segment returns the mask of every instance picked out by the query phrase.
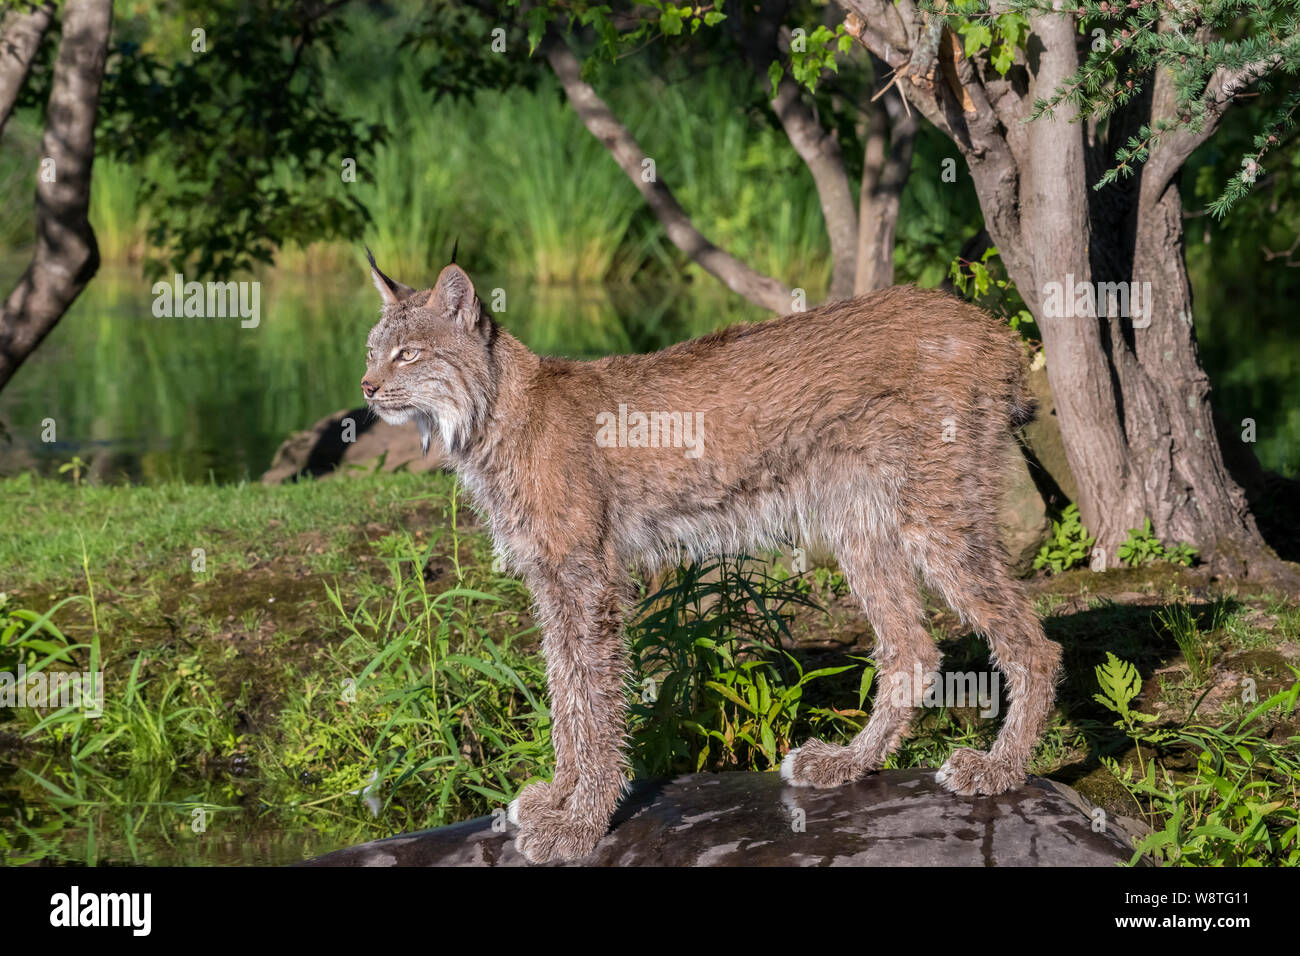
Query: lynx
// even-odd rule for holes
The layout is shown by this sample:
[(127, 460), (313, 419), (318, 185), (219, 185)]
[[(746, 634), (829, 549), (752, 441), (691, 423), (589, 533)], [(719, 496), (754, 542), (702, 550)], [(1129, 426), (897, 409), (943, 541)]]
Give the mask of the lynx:
[[(873, 628), (879, 688), (938, 671), (941, 654), (923, 625), (922, 581), (990, 642), (992, 658), (1005, 677), (1010, 708), (989, 752), (958, 748), (936, 774), (957, 795), (997, 794), (1024, 784), (1029, 759), (1053, 704), (1061, 648), (1047, 639), (1018, 581), (1009, 573), (997, 522), (1006, 455), (1015, 453), (1013, 430), (1033, 418), (1022, 351), (1015, 333), (981, 310), (939, 291), (897, 287), (763, 322), (739, 325), (650, 354), (576, 361), (536, 356), (488, 315), (455, 256), (431, 289), (416, 291), (383, 275), (370, 257), (371, 277), (382, 299), (382, 317), (369, 334), (363, 393), (371, 409), (390, 424), (414, 422), (427, 449), (432, 437), (486, 513), (496, 549), (531, 590), (543, 640), (556, 762), (553, 780), (527, 786), (509, 808), (518, 850), (531, 862), (582, 858), (602, 839), (627, 782), (625, 743), (627, 659), (622, 627), (633, 567), (652, 569), (688, 556), (807, 546), (831, 551)], [(786, 755), (780, 773), (791, 786), (836, 787), (878, 770), (902, 739), (925, 689), (914, 686), (908, 695), (879, 693), (865, 728), (847, 746), (811, 739)]]

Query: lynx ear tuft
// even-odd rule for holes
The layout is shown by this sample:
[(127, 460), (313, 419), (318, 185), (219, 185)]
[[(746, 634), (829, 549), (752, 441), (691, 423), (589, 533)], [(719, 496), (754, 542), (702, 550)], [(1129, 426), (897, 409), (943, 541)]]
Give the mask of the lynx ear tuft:
[(410, 287), (390, 278), (380, 271), (370, 250), (366, 246), (366, 254), (370, 267), (372, 281), (379, 292), (386, 305), (395, 305), (412, 295), (415, 290)]

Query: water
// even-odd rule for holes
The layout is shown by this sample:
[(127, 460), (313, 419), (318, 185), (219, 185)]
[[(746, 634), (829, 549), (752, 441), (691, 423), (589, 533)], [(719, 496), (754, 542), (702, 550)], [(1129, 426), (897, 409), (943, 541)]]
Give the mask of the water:
[(220, 772), (201, 779), (183, 774), (133, 773), (123, 778), (110, 778), (37, 759), (14, 764), (0, 761), (0, 865), (287, 865), (351, 845), (413, 829), (412, 820), (395, 807), (375, 813), (359, 798), (336, 801), (322, 813), (296, 808), (294, 799), (304, 792), (282, 782), (277, 785)]
[[(262, 279), (260, 323), (245, 329), (238, 318), (155, 318), (151, 285), (132, 270), (103, 270), (0, 396), (0, 418), (10, 441), (0, 438), (0, 475), (34, 468), (49, 473), (76, 456), (92, 464), (92, 473), (101, 479), (218, 481), (257, 480), (285, 436), (336, 410), (360, 404), (359, 381), (364, 370), (365, 336), (378, 315), (378, 297), (360, 263), (354, 274), (268, 275)], [(539, 353), (580, 357), (655, 349), (761, 313), (704, 283), (669, 289), (537, 288), (521, 281), (489, 277), (479, 280), (479, 292), (506, 328)], [(0, 266), (0, 280), (7, 286), (18, 270)]]

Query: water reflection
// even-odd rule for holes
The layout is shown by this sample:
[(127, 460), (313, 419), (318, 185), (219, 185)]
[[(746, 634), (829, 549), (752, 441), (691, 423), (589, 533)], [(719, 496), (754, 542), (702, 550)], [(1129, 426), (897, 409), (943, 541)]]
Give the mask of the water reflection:
[[(10, 442), (0, 441), (0, 474), (36, 468), (48, 473), (76, 456), (87, 462), (95, 479), (229, 481), (258, 478), (283, 437), (329, 413), (357, 403), (357, 382), (363, 368), (364, 336), (378, 314), (375, 294), (358, 268), (357, 275), (270, 274), (263, 279), (261, 323), (243, 329), (238, 318), (156, 318), (150, 284), (133, 271), (103, 271), (0, 396), (0, 415)], [(541, 354), (581, 357), (652, 349), (744, 319), (761, 317), (761, 312), (710, 284), (694, 283), (672, 288), (609, 289), (598, 286), (535, 286), (519, 280), (490, 276), (479, 279), (479, 293), (504, 326)]]

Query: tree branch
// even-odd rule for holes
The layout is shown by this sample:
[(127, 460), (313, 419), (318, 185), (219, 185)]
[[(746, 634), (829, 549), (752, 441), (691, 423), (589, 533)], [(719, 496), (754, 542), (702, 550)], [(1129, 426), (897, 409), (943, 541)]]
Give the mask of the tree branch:
[(97, 270), (100, 261), (96, 240), (88, 219), (95, 126), (111, 28), (112, 0), (68, 0), (63, 15), (62, 32), (55, 64), (42, 148), (43, 166), (36, 188), (36, 245), (31, 262), (0, 312), (0, 389), (10, 380), (18, 368), (54, 327)]
[(915, 7), (902, 8), (886, 0), (837, 0), (840, 6), (856, 20), (846, 22), (846, 29), (892, 69), (896, 69), (908, 63), (911, 56), (911, 42), (909, 38), (916, 35)]
[[(948, 100), (943, 83), (936, 85), (924, 76), (919, 78), (911, 72), (912, 50), (908, 36), (920, 28), (915, 20), (905, 17), (905, 8), (895, 6), (885, 0), (836, 0), (847, 13), (845, 21), (846, 31), (895, 72), (895, 82), (910, 104), (918, 108), (928, 121), (964, 149), (965, 137), (964, 124)], [(902, 81), (902, 76), (907, 76), (907, 86)]]
[(642, 163), (647, 157), (631, 133), (589, 84), (582, 80), (580, 63), (561, 38), (549, 35), (543, 42), (543, 52), (575, 110), (588, 129), (608, 150), (639, 191), (651, 210), (666, 229), (669, 239), (696, 263), (747, 300), (779, 314), (791, 311), (792, 301), (790, 289), (771, 277), (760, 274), (715, 245), (699, 232), (667, 186), (657, 175), (647, 181)]
[(833, 135), (825, 130), (802, 98), (799, 85), (786, 74), (778, 85), (777, 95), (770, 103), (792, 145), (812, 174), (831, 246), (832, 270), (828, 300), (844, 299), (853, 296), (859, 228), (848, 177), (838, 143)]
[(29, 5), (26, 10), (14, 8), (6, 15), (0, 28), (0, 132), (2, 132), (26, 81), (42, 41), (50, 28), (55, 10), (54, 0), (46, 0), (42, 3)]
[(1161, 136), (1143, 171), (1143, 194), (1159, 197), (1191, 154), (1215, 132), (1223, 115), (1236, 97), (1262, 76), (1282, 63), (1281, 54), (1275, 54), (1234, 71), (1219, 67), (1211, 77), (1203, 97), (1207, 103), (1206, 113), (1199, 132), (1184, 128)]
[[(894, 278), (894, 248), (898, 215), (903, 191), (910, 173), (913, 148), (919, 125), (916, 115), (905, 109), (903, 98), (896, 88), (885, 88), (879, 99), (873, 97), (867, 106), (868, 118), (859, 207), (859, 239), (854, 294), (860, 294), (892, 285)], [(876, 58), (878, 76), (883, 75), (883, 62)]]
[[(813, 177), (831, 249), (832, 271), (827, 298), (833, 300), (848, 298), (853, 295), (856, 248), (858, 244), (858, 223), (851, 188), (838, 142), (833, 133), (824, 129), (814, 110), (805, 99), (800, 85), (787, 74), (779, 81), (770, 105), (788, 139)], [(730, 31), (742, 49), (759, 84), (767, 87), (769, 66), (789, 50), (791, 31), (782, 25), (789, 8), (789, 0), (760, 0), (751, 11), (730, 21)]]

